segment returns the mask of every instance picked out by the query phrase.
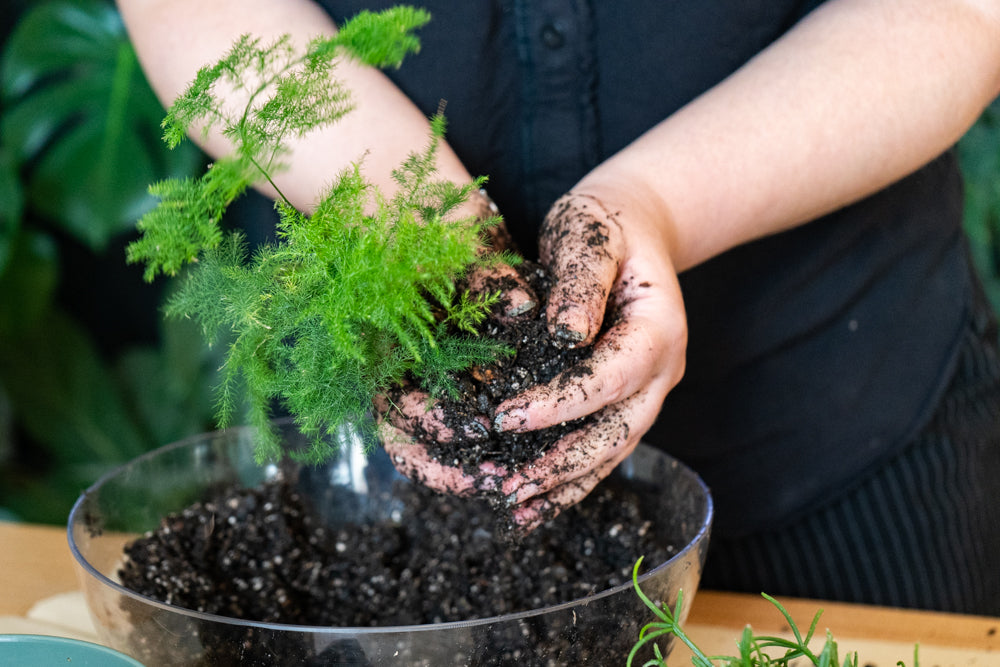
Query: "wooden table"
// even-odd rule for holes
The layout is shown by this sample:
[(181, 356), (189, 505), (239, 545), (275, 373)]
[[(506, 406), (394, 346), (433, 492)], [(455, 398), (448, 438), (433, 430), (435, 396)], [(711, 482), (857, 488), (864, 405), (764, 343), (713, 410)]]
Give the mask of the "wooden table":
[[(780, 600), (804, 632), (818, 608), (824, 610), (817, 634), (828, 628), (838, 641), (842, 657), (845, 651), (858, 651), (860, 666), (893, 667), (901, 660), (912, 667), (913, 647), (919, 642), (921, 667), (1000, 667), (1000, 619), (796, 599)], [(0, 633), (35, 627), (51, 627), (56, 635), (62, 627), (69, 629), (68, 635), (84, 636), (88, 625), (64, 528), (0, 522)], [(757, 632), (780, 633), (786, 631), (784, 620), (768, 602), (757, 596), (713, 591), (698, 591), (685, 630), (709, 654), (730, 654), (745, 624), (750, 624)], [(675, 651), (670, 661), (672, 665), (691, 664), (683, 651)], [(46, 602), (62, 596), (62, 604), (44, 606)], [(34, 626), (17, 624), (24, 619), (38, 623)], [(82, 618), (57, 618), (58, 614)]]

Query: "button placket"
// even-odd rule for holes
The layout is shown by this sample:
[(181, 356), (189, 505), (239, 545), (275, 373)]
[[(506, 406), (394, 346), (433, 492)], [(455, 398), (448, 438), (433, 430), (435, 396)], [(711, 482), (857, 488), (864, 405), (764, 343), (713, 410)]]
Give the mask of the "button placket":
[(594, 98), (596, 70), (593, 65), (592, 18), (588, 4), (580, 0), (525, 0), (516, 3), (524, 100), (523, 134), (525, 151), (524, 173), (530, 182), (532, 215), (542, 217), (548, 205), (571, 187), (596, 162), (596, 113)]
[(564, 34), (564, 30), (558, 22), (549, 22), (544, 25), (540, 32), (540, 41), (547, 49), (557, 49), (561, 48), (565, 45), (566, 39)]

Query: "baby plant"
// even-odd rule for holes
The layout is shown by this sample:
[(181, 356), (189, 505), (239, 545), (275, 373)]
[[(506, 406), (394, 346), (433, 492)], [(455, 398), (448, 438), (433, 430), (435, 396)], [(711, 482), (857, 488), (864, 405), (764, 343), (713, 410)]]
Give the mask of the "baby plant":
[[(336, 36), (313, 40), (304, 53), (297, 53), (287, 37), (268, 45), (244, 35), (217, 64), (202, 69), (188, 89), (175, 101), (163, 122), (165, 142), (177, 147), (194, 127), (219, 127), (234, 147), (231, 156), (216, 160), (200, 178), (166, 180), (150, 187), (160, 204), (137, 223), (142, 236), (128, 248), (128, 261), (146, 263), (146, 280), (187, 269), (177, 295), (168, 303), (167, 314), (197, 319), (211, 344), (228, 344), (218, 396), (218, 422), (225, 427), (241, 404), (259, 433), (256, 452), (258, 460), (277, 458), (283, 453), (271, 420), (276, 403), (289, 411), (313, 445), (296, 455), (315, 463), (332, 454), (327, 436), (347, 421), (363, 422), (375, 397), (393, 385), (413, 379), (434, 394), (449, 391), (449, 373), (492, 359), (503, 351), (497, 343), (476, 337), (476, 327), (500, 295), (472, 295), (456, 286), (470, 267), (499, 259), (483, 250), (483, 232), (495, 219), (456, 218), (455, 212), (482, 181), (461, 186), (435, 179), (435, 153), (444, 131), (444, 119), (435, 116), (427, 150), (410, 156), (393, 174), (398, 189), (389, 197), (365, 180), (360, 163), (338, 175), (309, 214), (295, 209), (273, 181), (290, 139), (335, 122), (351, 110), (350, 94), (333, 79), (336, 58), (347, 56), (378, 67), (396, 65), (420, 45), (413, 32), (430, 18), (424, 11), (401, 7), (378, 13), (364, 12), (342, 25)], [(225, 232), (219, 222), (231, 202), (262, 179), (279, 191), (277, 241), (250, 251), (241, 232)], [(228, 111), (223, 95), (240, 90), (248, 102), (237, 112)]]
[[(693, 642), (680, 625), (679, 616), (683, 600), (683, 592), (679, 590), (675, 610), (656, 604), (643, 592), (638, 582), (638, 573), (642, 558), (633, 567), (633, 587), (642, 601), (658, 618), (644, 626), (627, 659), (627, 667), (631, 667), (639, 651), (652, 642), (654, 657), (644, 663), (641, 667), (667, 667), (666, 660), (655, 640), (661, 637), (672, 635), (688, 647), (692, 654), (691, 662), (696, 667), (789, 667), (807, 665), (815, 667), (859, 667), (857, 652), (847, 654), (841, 663), (838, 656), (838, 645), (829, 631), (819, 652), (813, 651), (810, 646), (823, 610), (817, 611), (807, 633), (803, 635), (787, 610), (775, 599), (767, 594), (762, 594), (784, 617), (792, 634), (792, 640), (776, 636), (756, 635), (750, 626), (746, 626), (737, 644), (737, 656), (708, 656)], [(918, 667), (917, 652), (915, 647), (914, 656), (914, 667)], [(905, 667), (901, 660), (898, 667)]]

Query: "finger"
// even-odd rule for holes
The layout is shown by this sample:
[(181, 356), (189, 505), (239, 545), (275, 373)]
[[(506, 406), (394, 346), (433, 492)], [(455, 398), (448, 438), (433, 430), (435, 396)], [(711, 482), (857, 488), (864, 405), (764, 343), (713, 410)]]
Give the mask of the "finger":
[[(647, 354), (644, 348), (628, 347), (624, 354), (619, 351), (632, 323), (614, 328), (596, 345), (590, 358), (562, 372), (546, 384), (532, 387), (497, 406), (493, 424), (495, 430), (519, 433), (550, 427), (594, 413), (607, 405), (615, 403), (638, 390), (647, 379), (643, 373), (637, 373), (636, 369), (652, 368), (658, 355)], [(640, 337), (645, 337), (646, 331), (636, 330)]]
[(486, 251), (501, 252), (507, 251), (518, 253), (515, 242), (510, 234), (505, 221), (500, 215), (498, 207), (487, 196), (486, 200), (485, 209), (481, 208), (477, 217), (480, 221), (484, 221), (483, 232), (487, 246)]
[(527, 534), (561, 514), (562, 507), (555, 505), (546, 498), (537, 498), (514, 510), (511, 514), (511, 521), (523, 534)]
[(528, 284), (515, 268), (505, 263), (499, 263), (486, 267), (478, 267), (469, 272), (467, 279), (471, 292), (481, 294), (500, 293), (500, 311), (506, 319), (528, 314), (536, 308), (538, 301)]
[[(538, 300), (524, 278), (511, 266), (505, 263), (499, 262), (494, 265), (474, 268), (466, 278), (473, 293), (484, 293), (501, 292), (500, 312), (508, 319), (529, 313), (537, 306)], [(484, 222), (483, 233), (485, 244), (481, 250), (481, 255), (506, 251), (516, 252), (515, 245), (509, 233), (496, 205), (483, 189), (470, 198), (469, 205), (474, 211), (474, 218)]]
[(558, 200), (545, 218), (540, 235), (540, 257), (553, 275), (554, 283), (550, 293), (546, 314), (552, 334), (569, 346), (590, 345), (600, 330), (607, 299), (618, 273), (624, 252), (624, 242), (619, 223), (604, 208), (597, 199), (589, 196), (578, 196), (571, 193)]
[(553, 448), (537, 460), (512, 473), (503, 483), (502, 491), (511, 504), (519, 504), (596, 471), (610, 472), (609, 461), (612, 467), (625, 458), (635, 447), (656, 418), (661, 400), (647, 392), (640, 392), (622, 402), (605, 408), (596, 415), (594, 422), (560, 439)]
[(616, 403), (646, 387), (659, 393), (661, 400), (683, 375), (685, 361), (686, 329), (682, 320), (675, 326), (665, 326), (666, 315), (662, 314), (656, 322), (644, 317), (625, 317), (601, 337), (589, 359), (562, 373), (546, 384), (530, 388), (497, 406), (493, 422), (495, 430), (520, 432), (540, 429), (576, 419), (596, 412), (606, 406)]
[(457, 466), (447, 465), (429, 455), (427, 448), (415, 440), (407, 433), (386, 422), (381, 422), (380, 429), (383, 445), (393, 464), (399, 472), (416, 483), (426, 486), (437, 491), (454, 495), (469, 495), (477, 491), (492, 491), (499, 488), (504, 470), (497, 466), (484, 466), (481, 473), (477, 475), (470, 475)]
[(559, 515), (563, 510), (581, 501), (596, 487), (598, 483), (610, 474), (620, 461), (616, 458), (598, 469), (555, 488), (542, 496), (531, 499), (511, 512), (513, 523), (525, 532), (529, 532)]
[(663, 397), (679, 381), (684, 372), (687, 341), (687, 323), (679, 283), (670, 266), (652, 257), (640, 256), (629, 259), (609, 300), (613, 323), (602, 335), (593, 349), (590, 358), (543, 385), (531, 388), (499, 404), (494, 411), (493, 428), (500, 431), (520, 431), (535, 430), (579, 418), (633, 394), (645, 386), (654, 385)]
[(488, 422), (485, 416), (472, 417), (460, 421), (455, 418), (449, 418), (439, 403), (434, 402), (426, 392), (418, 390), (394, 393), (392, 397), (380, 396), (375, 405), (382, 415), (398, 429), (419, 440), (447, 443), (456, 439), (456, 432), (462, 438), (472, 440), (484, 440), (489, 437)]
[(515, 524), (529, 532), (541, 524), (552, 519), (567, 508), (581, 501), (624, 460), (630, 455), (638, 442), (638, 437), (632, 445), (620, 449), (616, 455), (583, 475), (558, 486), (544, 494), (528, 499), (512, 511), (512, 519)]

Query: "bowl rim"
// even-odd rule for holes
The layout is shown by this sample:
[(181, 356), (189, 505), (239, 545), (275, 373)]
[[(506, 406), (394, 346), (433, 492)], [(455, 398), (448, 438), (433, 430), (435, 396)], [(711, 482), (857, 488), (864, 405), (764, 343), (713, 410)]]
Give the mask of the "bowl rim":
[[(273, 631), (332, 635), (367, 635), (432, 632), (505, 623), (566, 610), (614, 595), (633, 587), (631, 580), (585, 597), (554, 605), (501, 615), (447, 622), (388, 626), (316, 626), (247, 620), (171, 605), (131, 590), (106, 576), (95, 568), (80, 551), (74, 539), (73, 527), (86, 499), (104, 484), (127, 468), (171, 450), (186, 447), (211, 437), (221, 437), (234, 432), (246, 432), (254, 427), (237, 426), (226, 429), (199, 433), (154, 449), (130, 460), (105, 473), (82, 493), (75, 502), (68, 517), (67, 534), (69, 549), (77, 565), (99, 583), (122, 595), (167, 612), (180, 614), (208, 622), (263, 629)], [(625, 461), (639, 451), (650, 451), (665, 457), (670, 465), (679, 466), (695, 481), (704, 494), (706, 506), (705, 516), (692, 540), (670, 558), (637, 577), (640, 584), (654, 577), (675, 561), (682, 558), (709, 538), (714, 514), (714, 502), (708, 486), (696, 472), (675, 457), (641, 441)]]

